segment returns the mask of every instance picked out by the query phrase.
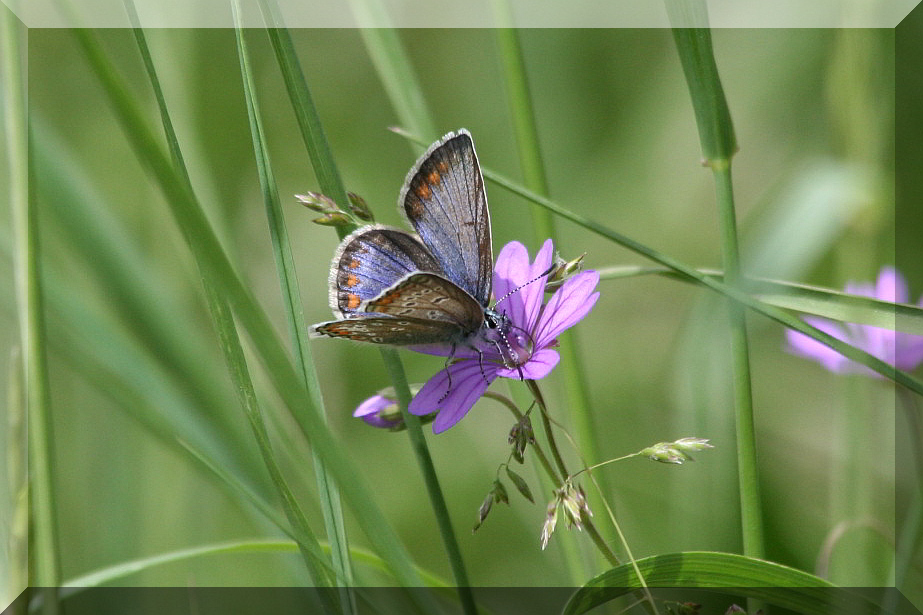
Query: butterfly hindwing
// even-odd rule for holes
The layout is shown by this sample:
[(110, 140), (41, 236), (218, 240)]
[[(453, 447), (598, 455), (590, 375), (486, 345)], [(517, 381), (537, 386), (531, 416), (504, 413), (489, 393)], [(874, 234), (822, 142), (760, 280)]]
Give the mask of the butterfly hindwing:
[(466, 334), (476, 333), (484, 322), (484, 310), (472, 296), (449, 280), (437, 274), (420, 272), (408, 275), (378, 297), (364, 305), (363, 311), (371, 313), (383, 314), (397, 318), (406, 318), (437, 322), (451, 322)]
[(325, 336), (372, 343), (396, 345), (441, 344), (464, 337), (464, 333), (458, 325), (445, 321), (430, 321), (412, 318), (377, 317), (371, 316), (320, 323), (312, 326), (310, 332), (311, 337)]
[(484, 182), (470, 133), (463, 129), (456, 133), (450, 133), (434, 144), (417, 162), (409, 173), (399, 199), (399, 206), (426, 246), (443, 268), (444, 275), (474, 298), (482, 306), (486, 306), (490, 299), (492, 266), (491, 229)]
[(335, 253), (330, 274), (330, 304), (335, 314), (345, 318), (353, 317), (359, 312), (361, 304), (377, 297), (406, 275), (416, 271), (442, 272), (441, 266), (417, 238), (402, 230), (378, 225), (364, 227), (352, 233), (343, 240)]

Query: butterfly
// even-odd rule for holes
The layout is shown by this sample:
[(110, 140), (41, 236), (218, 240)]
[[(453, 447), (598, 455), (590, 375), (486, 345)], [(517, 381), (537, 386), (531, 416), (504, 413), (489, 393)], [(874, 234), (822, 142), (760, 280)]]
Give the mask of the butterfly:
[(464, 129), (447, 134), (432, 145), (408, 172), (397, 205), (417, 234), (382, 225), (367, 225), (346, 236), (335, 251), (329, 278), (331, 308), (340, 319), (313, 325), (310, 330), (311, 337), (325, 336), (381, 344), (408, 346), (436, 345), (450, 348), (450, 358), (458, 346), (470, 348), (480, 356), (484, 347), (496, 348), (505, 363), (516, 363), (515, 352), (507, 341), (512, 326), (508, 316), (489, 307), (493, 265), (490, 218), (483, 178), (470, 132)]

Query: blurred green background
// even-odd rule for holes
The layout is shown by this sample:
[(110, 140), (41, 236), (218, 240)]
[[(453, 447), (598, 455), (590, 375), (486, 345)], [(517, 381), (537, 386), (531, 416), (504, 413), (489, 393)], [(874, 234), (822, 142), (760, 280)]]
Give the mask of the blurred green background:
[[(271, 491), (219, 353), (193, 260), (159, 192), (135, 157), (70, 31), (32, 29), (28, 35), (28, 82), (48, 310), (55, 474), (64, 580), (129, 559), (210, 542), (280, 534), (182, 453), (166, 415), (231, 457), (234, 469)], [(849, 280), (873, 280), (881, 266), (894, 263), (893, 175), (893, 30), (715, 30), (715, 53), (740, 145), (733, 169), (746, 270), (752, 274), (840, 288)], [(645, 276), (600, 283), (601, 301), (573, 332), (585, 373), (601, 461), (686, 435), (710, 438), (715, 447), (681, 468), (632, 459), (603, 469), (616, 513), (636, 557), (683, 550), (740, 550), (734, 429), (723, 304), (705, 290), (667, 278)], [(696, 267), (721, 268), (721, 256), (712, 176), (702, 165), (693, 112), (671, 35), (665, 30), (527, 30), (520, 33), (552, 200)], [(751, 315), (754, 402), (769, 559), (813, 572), (820, 561), (833, 581), (849, 585), (893, 585), (895, 400), (891, 384), (860, 376), (838, 377), (784, 351), (780, 326)], [(233, 32), (227, 30), (155, 30), (146, 32), (195, 188), (228, 253), (286, 342), (288, 338), (249, 131)], [(468, 531), (508, 449), (509, 412), (485, 399), (456, 427), (428, 440), (474, 585), (572, 586), (603, 570), (584, 536), (560, 527), (543, 553), (538, 540), (550, 492), (529, 460), (522, 472), (538, 497), (535, 506), (511, 493), (511, 507), (497, 507), (476, 535)], [(356, 30), (299, 30), (291, 33), (346, 187), (366, 198), (380, 222), (399, 225), (396, 196), (418, 150), (386, 129), (399, 122)], [(313, 341), (332, 431), (359, 466), (419, 566), (450, 579), (435, 521), (406, 434), (375, 431), (349, 415), (358, 403), (389, 383), (377, 350), (337, 340)], [(440, 133), (466, 126), (474, 136), (481, 164), (518, 181), (520, 172), (495, 32), (487, 30), (403, 30), (399, 32)], [(314, 225), (292, 195), (318, 188), (265, 32), (249, 29), (248, 38), (275, 175), (284, 204), (308, 324), (328, 319), (327, 274), (337, 239), (332, 230)], [(150, 570), (125, 580), (130, 585), (289, 585), (304, 582), (303, 562), (294, 554), (214, 557)], [(254, 364), (278, 452), (317, 532), (323, 535), (310, 454)], [(538, 248), (527, 202), (488, 183), (495, 253), (511, 239)], [(557, 250), (568, 259), (586, 251), (587, 268), (646, 263), (639, 257), (567, 222), (559, 222)], [(157, 125), (156, 111), (130, 31), (105, 30), (98, 35)], [(8, 207), (0, 208), (2, 304), (0, 348), (18, 343), (12, 288)], [(555, 416), (570, 424), (559, 369), (541, 384)], [(443, 366), (441, 359), (404, 352), (409, 379), (421, 383)], [(559, 547), (573, 540), (585, 551), (586, 570), (568, 572)], [(7, 399), (9, 352), (0, 353), (0, 399)], [(923, 291), (923, 271), (906, 271), (915, 300)], [(826, 558), (823, 544), (838, 527), (847, 530)], [(347, 511), (351, 542), (369, 544)], [(600, 509), (597, 521), (620, 551)], [(15, 453), (15, 438), (6, 438), (4, 459)], [(520, 384), (499, 382), (492, 389), (502, 393)]]

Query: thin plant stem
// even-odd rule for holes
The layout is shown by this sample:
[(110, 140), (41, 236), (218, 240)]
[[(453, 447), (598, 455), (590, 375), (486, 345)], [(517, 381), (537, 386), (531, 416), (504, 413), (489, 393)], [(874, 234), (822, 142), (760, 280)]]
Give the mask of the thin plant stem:
[[(558, 488), (562, 487), (570, 475), (558, 448), (554, 435), (549, 414), (542, 394), (535, 380), (525, 380), (527, 386), (538, 404), (550, 451), (557, 470), (557, 474), (552, 474), (551, 478)], [(599, 533), (591, 519), (585, 512), (581, 510), (581, 521), (594, 544), (603, 556), (614, 566), (618, 566), (620, 562), (605, 540)]]
[(24, 56), (20, 38), (21, 25), (8, 8), (0, 6), (1, 31), (2, 80), (0, 84), (4, 93), (9, 177), (8, 196), (11, 208), (14, 283), (18, 315), (24, 382), (24, 393), (28, 426), (29, 491), (33, 544), (31, 585), (48, 588), (44, 593), (43, 613), (54, 613), (58, 611), (56, 588), (60, 580), (60, 557), (53, 466), (54, 442), (49, 391), (43, 299), (39, 258), (39, 222), (34, 189), (30, 190), (29, 141), (25, 83), (22, 70)]
[[(315, 407), (319, 409), (322, 421), (327, 419), (317, 374), (312, 357), (291, 247), (266, 145), (244, 34), (238, 23), (235, 28), (252, 137), (275, 257), (296, 366)], [(338, 488), (320, 457), (312, 451), (319, 498), (332, 554), (333, 564), (338, 576), (337, 584), (348, 587), (354, 585), (354, 577), (349, 557), (349, 549)], [(345, 588), (341, 593), (344, 612), (356, 613), (358, 608), (353, 592)], [(234, 1), (235, 20), (239, 19), (239, 3)]]
[[(743, 291), (731, 170), (731, 160), (737, 148), (736, 138), (715, 62), (709, 28), (673, 28), (674, 37), (693, 105), (705, 164), (713, 170), (725, 273), (724, 280), (729, 287)], [(733, 378), (734, 406), (743, 550), (744, 555), (761, 558), (765, 554), (752, 397), (752, 389), (745, 307), (738, 302), (727, 300), (731, 345), (731, 371)], [(668, 9), (675, 24), (681, 12), (695, 16), (698, 21), (707, 22), (707, 14), (703, 0), (668, 1)]]
[[(755, 429), (753, 415), (752, 390), (745, 308), (729, 300), (727, 306), (730, 318), (732, 369), (734, 379), (735, 421), (743, 544), (743, 554), (757, 558), (763, 558), (765, 553)], [(741, 278), (739, 263), (730, 163), (730, 158), (724, 164), (712, 164), (715, 177), (723, 239), (725, 278), (730, 285), (739, 287)]]
[(409, 413), (408, 408), (412, 396), (403, 367), (394, 348), (385, 348), (380, 351), (393, 385), (400, 409), (414, 453), (421, 470), (430, 500), (439, 528), (448, 560), (453, 573), (464, 612), (468, 615), (477, 615), (477, 609), (461, 553), (434, 465), (426, 443), (420, 419), (416, 416)]

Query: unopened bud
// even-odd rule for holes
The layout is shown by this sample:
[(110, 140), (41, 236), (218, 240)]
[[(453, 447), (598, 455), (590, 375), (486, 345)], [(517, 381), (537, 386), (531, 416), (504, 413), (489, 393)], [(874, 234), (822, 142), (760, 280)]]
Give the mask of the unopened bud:
[(311, 210), (319, 213), (328, 214), (341, 211), (332, 199), (323, 194), (315, 192), (308, 192), (304, 195), (296, 194), (295, 197), (302, 205)]
[(340, 212), (334, 212), (332, 213), (328, 213), (321, 217), (312, 220), (314, 223), (325, 226), (344, 226), (352, 223), (350, 219), (344, 214)]
[(546, 514), (546, 519), (543, 525), (541, 535), (541, 547), (543, 551), (546, 548), (551, 536), (555, 529), (557, 523), (559, 498), (556, 498), (549, 503)]
[(513, 455), (517, 462), (523, 463), (525, 447), (529, 444), (535, 444), (535, 439), (531, 421), (528, 414), (524, 414), (512, 428), (509, 434), (508, 442), (513, 446)]
[(707, 439), (688, 437), (672, 442), (661, 442), (646, 448), (639, 452), (639, 454), (646, 456), (655, 461), (680, 465), (688, 461), (694, 461), (690, 454), (691, 453), (715, 447), (708, 443)]
[(582, 269), (582, 263), (587, 253), (584, 253), (570, 261), (566, 261), (556, 253), (555, 258), (555, 262), (553, 268), (546, 278), (546, 292), (552, 291), (561, 286), (564, 282)]
[(373, 221), (374, 217), (365, 200), (357, 194), (350, 192), (347, 193), (349, 203), (350, 211), (358, 218), (365, 221)]

